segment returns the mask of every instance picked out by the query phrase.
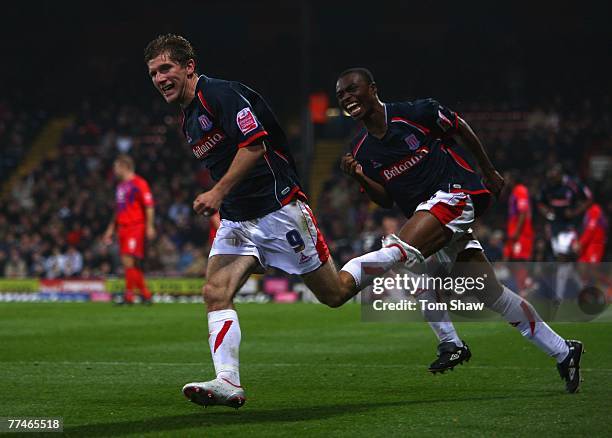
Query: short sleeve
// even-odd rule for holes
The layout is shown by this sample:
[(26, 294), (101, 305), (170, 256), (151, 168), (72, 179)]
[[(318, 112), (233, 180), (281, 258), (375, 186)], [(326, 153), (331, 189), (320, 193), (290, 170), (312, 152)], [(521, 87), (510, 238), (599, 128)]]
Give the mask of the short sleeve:
[(240, 148), (253, 145), (255, 141), (269, 135), (258, 118), (250, 102), (239, 92), (229, 87), (227, 87), (215, 93), (212, 97), (212, 104), (216, 111), (217, 117), (221, 127), (231, 140)]
[(455, 112), (443, 106), (433, 99), (432, 98), (420, 100), (414, 102), (414, 108), (416, 121), (430, 130), (440, 136), (450, 136), (454, 134), (458, 127), (458, 117)]
[(150, 207), (154, 205), (154, 201), (152, 193), (148, 184), (145, 179), (139, 179), (138, 185), (142, 204), (146, 207)]

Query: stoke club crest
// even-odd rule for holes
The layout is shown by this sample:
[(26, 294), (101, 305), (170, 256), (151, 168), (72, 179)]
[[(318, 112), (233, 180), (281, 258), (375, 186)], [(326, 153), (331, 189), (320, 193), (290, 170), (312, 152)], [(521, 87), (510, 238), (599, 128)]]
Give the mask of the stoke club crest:
[(210, 131), (212, 129), (213, 125), (212, 121), (205, 115), (203, 114), (198, 117), (198, 120), (202, 129), (206, 132)]

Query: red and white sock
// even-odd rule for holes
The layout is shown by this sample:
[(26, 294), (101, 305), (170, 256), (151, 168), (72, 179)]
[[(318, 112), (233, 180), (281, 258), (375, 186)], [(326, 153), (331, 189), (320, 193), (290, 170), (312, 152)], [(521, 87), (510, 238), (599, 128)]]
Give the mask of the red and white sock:
[(208, 313), (209, 344), (217, 378), (223, 379), (236, 386), (240, 386), (239, 365), (239, 349), (241, 338), (241, 332), (236, 311), (231, 309), (213, 311)]
[(569, 352), (569, 348), (563, 338), (553, 331), (551, 327), (543, 321), (535, 309), (526, 301), (506, 287), (504, 286), (502, 294), (494, 304), (490, 306), (490, 309), (502, 315), (504, 319), (517, 328), (523, 336), (529, 340), (540, 349), (560, 362), (564, 360)]
[(374, 251), (353, 259), (346, 263), (341, 270), (345, 271), (352, 275), (358, 288), (363, 289), (373, 282), (375, 278), (380, 276), (392, 268), (395, 264), (404, 260), (405, 256), (404, 252), (397, 246), (391, 246)]

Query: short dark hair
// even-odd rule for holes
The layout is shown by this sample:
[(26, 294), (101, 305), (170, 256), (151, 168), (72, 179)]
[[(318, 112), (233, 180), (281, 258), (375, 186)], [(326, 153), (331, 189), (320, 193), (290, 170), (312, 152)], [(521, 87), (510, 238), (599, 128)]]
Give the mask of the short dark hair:
[(160, 55), (167, 52), (171, 60), (183, 66), (185, 66), (189, 59), (197, 59), (195, 51), (191, 43), (184, 37), (174, 34), (163, 34), (148, 43), (144, 51), (144, 61), (146, 63)]
[(369, 69), (361, 67), (353, 67), (355, 68), (350, 68), (343, 71), (339, 76), (339, 78), (340, 78), (352, 73), (356, 73), (360, 75), (366, 82), (368, 85), (374, 83), (374, 79), (373, 75)]

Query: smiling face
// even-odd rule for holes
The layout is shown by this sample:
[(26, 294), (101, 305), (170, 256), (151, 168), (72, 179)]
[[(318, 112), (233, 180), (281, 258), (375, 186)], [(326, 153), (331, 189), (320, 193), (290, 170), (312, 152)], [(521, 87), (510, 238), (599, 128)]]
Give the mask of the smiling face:
[(339, 78), (336, 85), (336, 95), (340, 107), (350, 115), (354, 120), (360, 120), (371, 114), (378, 99), (377, 94), (377, 89), (375, 83), (368, 83), (366, 79), (362, 74), (355, 72), (351, 72)]
[(190, 83), (194, 77), (195, 71), (195, 61), (191, 58), (183, 65), (171, 59), (169, 52), (164, 52), (148, 61), (147, 63), (149, 75), (155, 87), (162, 95), (167, 103), (178, 103), (186, 106), (193, 98), (194, 90), (191, 90)]

